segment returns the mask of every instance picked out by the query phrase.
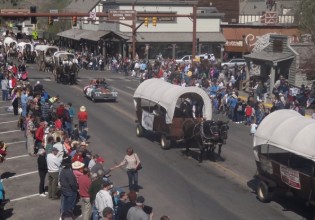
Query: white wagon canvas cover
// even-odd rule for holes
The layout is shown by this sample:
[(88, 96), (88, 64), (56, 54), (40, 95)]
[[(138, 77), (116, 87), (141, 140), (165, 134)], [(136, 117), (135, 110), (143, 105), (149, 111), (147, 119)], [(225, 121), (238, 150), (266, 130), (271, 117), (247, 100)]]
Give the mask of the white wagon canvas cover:
[(203, 117), (207, 120), (212, 120), (212, 113), (211, 102), (209, 97), (207, 93), (202, 89), (198, 87), (183, 87), (166, 82), (161, 79), (148, 79), (141, 83), (136, 90), (134, 94), (134, 99), (138, 99), (137, 98), (149, 100), (156, 103), (166, 109), (166, 123), (171, 124), (172, 122), (177, 101), (182, 95), (191, 93), (199, 95), (203, 100), (204, 105), (203, 108)]
[(315, 129), (315, 120), (308, 118), (306, 118), (297, 112), (292, 110), (279, 110), (274, 112), (269, 115), (262, 121), (257, 130), (254, 137), (254, 143), (253, 145), (255, 157), (256, 160), (259, 161), (257, 149), (260, 145), (268, 144), (303, 157), (311, 160), (315, 161), (315, 137), (314, 133)]

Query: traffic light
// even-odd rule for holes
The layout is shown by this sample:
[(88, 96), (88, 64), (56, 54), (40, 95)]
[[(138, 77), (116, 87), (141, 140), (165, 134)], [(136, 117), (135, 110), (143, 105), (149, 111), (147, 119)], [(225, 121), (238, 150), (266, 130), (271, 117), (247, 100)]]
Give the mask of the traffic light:
[(53, 19), (50, 15), (48, 18), (48, 25), (53, 25)]
[(146, 17), (144, 19), (144, 24), (147, 28), (148, 27), (149, 19), (150, 18)]
[[(31, 24), (37, 24), (37, 17), (33, 16), (31, 16)], [(30, 13), (36, 13), (36, 6), (30, 6)]]
[(76, 27), (77, 25), (77, 16), (73, 16), (72, 19), (72, 26)]
[(153, 17), (152, 20), (152, 26), (156, 27), (157, 23), (157, 17)]

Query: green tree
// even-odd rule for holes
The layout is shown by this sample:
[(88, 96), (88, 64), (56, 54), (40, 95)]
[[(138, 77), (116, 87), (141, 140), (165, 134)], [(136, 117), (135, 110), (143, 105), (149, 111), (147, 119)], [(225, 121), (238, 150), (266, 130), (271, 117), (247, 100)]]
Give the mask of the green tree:
[(310, 34), (313, 42), (315, 42), (315, 1), (313, 0), (299, 0), (296, 7), (295, 13), (295, 17), (298, 24), (301, 30), (302, 31), (306, 34)]

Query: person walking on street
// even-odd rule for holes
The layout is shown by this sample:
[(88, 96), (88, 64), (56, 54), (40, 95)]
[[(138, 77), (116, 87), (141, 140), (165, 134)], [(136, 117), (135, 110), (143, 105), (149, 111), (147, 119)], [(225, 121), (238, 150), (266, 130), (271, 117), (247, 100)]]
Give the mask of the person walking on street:
[(90, 195), (88, 191), (91, 185), (90, 173), (88, 168), (84, 168), (83, 171), (83, 175), (78, 178), (79, 192), (79, 194), (83, 204), (82, 207), (82, 216), (83, 220), (90, 220), (91, 218), (91, 210)]
[(86, 111), (86, 107), (85, 106), (81, 106), (77, 116), (78, 117), (79, 125), (79, 132), (82, 132), (87, 126), (88, 115)]
[(49, 198), (54, 200), (58, 199), (58, 194), (57, 196), (58, 188), (58, 181), (59, 171), (61, 163), (59, 159), (57, 157), (58, 149), (54, 147), (52, 149), (52, 153), (49, 153), (47, 156), (48, 177), (48, 196)]
[(48, 171), (47, 163), (46, 158), (46, 154), (44, 149), (42, 148), (38, 150), (38, 156), (37, 161), (38, 167), (38, 171), (40, 179), (39, 188), (39, 192), (40, 196), (45, 197), (46, 197), (45, 188), (45, 178)]
[(140, 160), (137, 154), (135, 152), (134, 154), (133, 148), (130, 147), (126, 150), (126, 154), (122, 162), (119, 164), (111, 168), (111, 170), (113, 170), (122, 166), (126, 165), (127, 172), (129, 184), (129, 190), (132, 191), (138, 191), (138, 172), (137, 168), (140, 163)]
[(64, 212), (73, 211), (74, 209), (77, 197), (78, 187), (77, 179), (76, 178), (71, 167), (72, 167), (72, 163), (70, 158), (69, 157), (64, 159), (62, 163), (63, 167), (60, 172), (60, 176), (59, 179), (60, 183), (61, 199), (61, 214)]

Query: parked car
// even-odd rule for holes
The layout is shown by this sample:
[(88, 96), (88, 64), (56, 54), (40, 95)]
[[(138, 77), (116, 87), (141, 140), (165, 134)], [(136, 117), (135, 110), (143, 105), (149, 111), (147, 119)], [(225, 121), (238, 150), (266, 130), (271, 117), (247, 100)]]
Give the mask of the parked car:
[(245, 59), (237, 58), (235, 59), (231, 59), (231, 60), (227, 62), (223, 62), (221, 63), (221, 67), (224, 69), (230, 69), (235, 67), (235, 65), (240, 66), (246, 65), (246, 63)]
[(177, 63), (186, 63), (187, 64), (192, 62), (192, 55), (186, 55), (182, 57), (177, 59), (176, 60)]
[[(192, 55), (186, 55), (181, 58), (175, 60), (177, 61), (175, 62), (180, 63), (191, 63), (192, 61)], [(214, 54), (198, 54), (200, 55), (196, 55), (196, 58), (200, 57), (199, 58), (200, 62), (201, 61), (206, 58), (207, 55), (209, 57), (207, 58), (213, 62), (215, 61), (215, 57)]]

